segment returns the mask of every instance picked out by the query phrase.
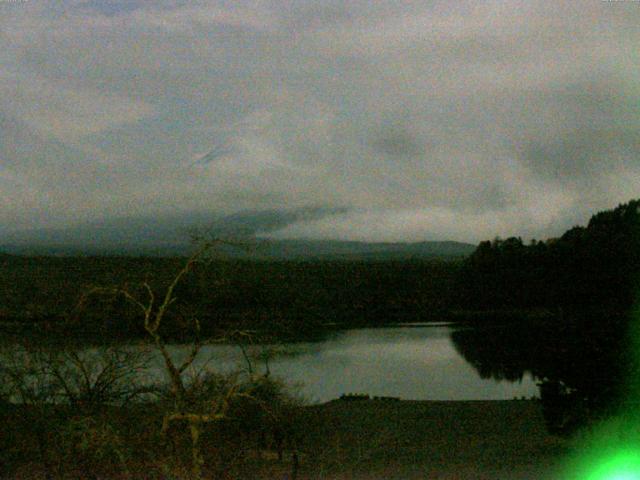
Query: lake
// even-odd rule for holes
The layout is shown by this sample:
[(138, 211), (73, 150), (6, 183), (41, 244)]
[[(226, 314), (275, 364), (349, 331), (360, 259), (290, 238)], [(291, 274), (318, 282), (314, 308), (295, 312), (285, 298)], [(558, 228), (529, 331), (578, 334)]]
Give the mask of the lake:
[[(453, 327), (448, 325), (426, 326), (354, 329), (334, 332), (322, 341), (288, 344), (269, 353), (270, 347), (253, 346), (248, 350), (257, 371), (264, 371), (265, 363), (259, 357), (263, 354), (269, 356), (268, 365), (272, 375), (298, 386), (303, 397), (312, 402), (324, 402), (336, 398), (345, 393), (366, 393), (372, 396), (391, 396), (414, 400), (496, 400), (538, 396), (538, 389), (533, 378), (526, 372), (520, 381), (512, 382), (481, 378), (477, 371), (457, 352), (450, 337)], [(202, 350), (195, 368), (201, 368), (205, 363), (216, 370), (227, 371), (246, 367), (247, 363), (238, 347), (223, 345), (205, 345)], [(188, 353), (188, 347), (171, 346), (173, 354), (180, 358)]]

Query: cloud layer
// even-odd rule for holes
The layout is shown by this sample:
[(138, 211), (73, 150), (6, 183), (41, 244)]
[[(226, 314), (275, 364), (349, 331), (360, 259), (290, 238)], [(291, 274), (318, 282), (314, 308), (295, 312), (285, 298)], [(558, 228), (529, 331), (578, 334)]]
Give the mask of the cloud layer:
[(238, 0), (224, 1), (69, 0), (61, 2), (0, 2), (0, 221), (4, 230), (56, 226), (108, 217), (203, 212), (226, 215), (245, 210), (321, 207), (328, 213), (322, 218), (304, 218), (276, 233), (280, 236), (385, 240), (448, 239), (466, 241), (514, 234), (542, 239), (587, 219), (589, 213), (638, 196), (640, 189), (640, 62), (640, 10), (635, 2), (450, 2)]

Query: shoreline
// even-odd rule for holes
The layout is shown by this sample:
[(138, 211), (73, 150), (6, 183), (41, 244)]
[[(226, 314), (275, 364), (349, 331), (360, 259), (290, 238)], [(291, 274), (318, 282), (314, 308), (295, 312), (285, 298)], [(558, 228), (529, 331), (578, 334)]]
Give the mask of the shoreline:
[[(336, 465), (336, 471), (324, 478), (351, 478), (366, 479), (383, 478), (416, 479), (420, 478), (534, 480), (554, 479), (571, 445), (570, 441), (549, 434), (546, 429), (539, 402), (535, 400), (472, 400), (452, 401), (402, 400), (395, 402), (333, 400), (324, 404), (304, 407), (311, 412), (307, 428), (326, 440), (314, 442), (316, 449), (341, 444), (343, 459), (363, 452), (371, 457), (368, 462), (356, 466)], [(317, 469), (311, 468), (309, 479)]]
[[(405, 400), (389, 402), (379, 401), (347, 401), (333, 400), (323, 404), (300, 407), (294, 415), (293, 431), (285, 442), (284, 457), (279, 460), (273, 445), (259, 449), (245, 457), (242, 468), (233, 472), (229, 478), (274, 479), (290, 475), (295, 450), (298, 465), (297, 480), (325, 479), (346, 480), (400, 479), (405, 480), (431, 479), (508, 480), (552, 480), (564, 478), (558, 475), (573, 447), (571, 441), (550, 435), (546, 430), (539, 402), (530, 400), (474, 400), (452, 401)], [(115, 421), (125, 422), (131, 415), (152, 430), (159, 428), (152, 409), (141, 404), (128, 412), (112, 410)], [(218, 437), (204, 436), (202, 445), (205, 452), (219, 448)], [(11, 407), (7, 413), (14, 421), (21, 415)], [(133, 476), (144, 467), (143, 463), (131, 465)]]

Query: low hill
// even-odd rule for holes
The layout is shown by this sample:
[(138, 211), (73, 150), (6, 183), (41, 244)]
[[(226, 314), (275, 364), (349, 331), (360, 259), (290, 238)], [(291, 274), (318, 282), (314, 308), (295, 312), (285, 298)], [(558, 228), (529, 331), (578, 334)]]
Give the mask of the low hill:
[(407, 243), (339, 241), (335, 240), (268, 240), (260, 242), (255, 249), (255, 254), (260, 257), (272, 259), (304, 259), (327, 260), (352, 259), (371, 260), (391, 260), (464, 257), (471, 254), (475, 250), (475, 245), (450, 241), (431, 241)]
[[(451, 259), (470, 255), (475, 250), (475, 245), (450, 241), (432, 241), (409, 243), (385, 243), (345, 241), (305, 240), (278, 240), (259, 239), (246, 242), (247, 248), (227, 248), (225, 255), (234, 258), (265, 260), (369, 260), (373, 261), (423, 259)], [(165, 257), (186, 255), (193, 247), (187, 242), (146, 242), (137, 244), (127, 242), (102, 244), (101, 245), (72, 243), (25, 242), (0, 245), (0, 251), (5, 254), (71, 256), (103, 255), (142, 256), (160, 256)]]
[(0, 252), (28, 255), (60, 255), (64, 256), (85, 255), (177, 256), (187, 254), (192, 248), (190, 237), (193, 232), (204, 232), (211, 237), (241, 239), (250, 247), (245, 249), (229, 249), (226, 253), (235, 258), (247, 258), (281, 260), (326, 260), (347, 259), (370, 260), (444, 258), (460, 257), (470, 255), (475, 249), (474, 245), (450, 241), (429, 241), (410, 243), (386, 243), (328, 240), (296, 240), (268, 239), (271, 235), (285, 226), (301, 220), (318, 218), (335, 212), (317, 208), (309, 208), (287, 211), (250, 211), (219, 217), (205, 213), (197, 213), (160, 217), (142, 217), (120, 218), (82, 223), (65, 228), (48, 228), (8, 232), (0, 231)]

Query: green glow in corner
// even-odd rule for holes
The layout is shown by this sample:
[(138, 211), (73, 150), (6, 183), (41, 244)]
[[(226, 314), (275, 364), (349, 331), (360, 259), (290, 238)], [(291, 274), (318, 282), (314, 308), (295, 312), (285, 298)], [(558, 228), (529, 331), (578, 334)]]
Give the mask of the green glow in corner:
[(597, 430), (590, 433), (587, 437), (580, 440), (573, 447), (573, 452), (558, 475), (549, 478), (561, 480), (640, 480), (640, 432), (637, 417), (622, 416), (601, 424)]
[(598, 424), (576, 444), (574, 456), (568, 462), (564, 475), (557, 477), (563, 480), (640, 480), (640, 301), (635, 307), (629, 327), (629, 347), (632, 357), (632, 364), (628, 373), (626, 398), (616, 415)]
[(627, 451), (618, 452), (598, 462), (594, 469), (587, 473), (585, 480), (640, 480), (640, 451)]

